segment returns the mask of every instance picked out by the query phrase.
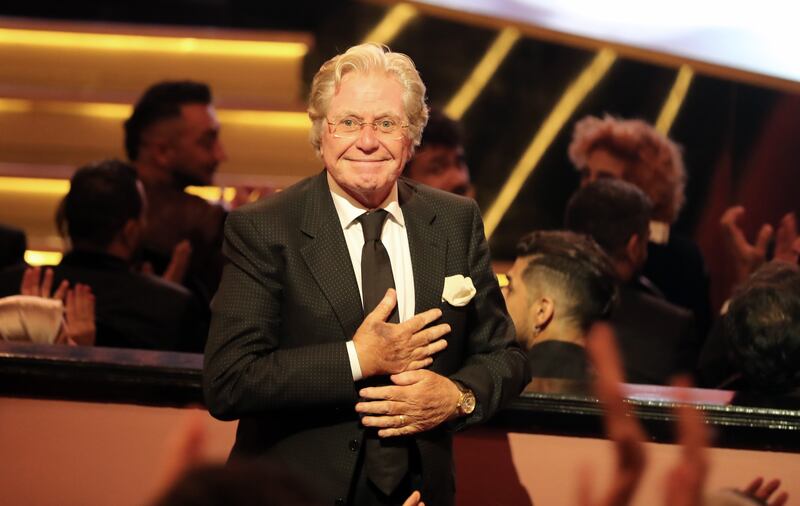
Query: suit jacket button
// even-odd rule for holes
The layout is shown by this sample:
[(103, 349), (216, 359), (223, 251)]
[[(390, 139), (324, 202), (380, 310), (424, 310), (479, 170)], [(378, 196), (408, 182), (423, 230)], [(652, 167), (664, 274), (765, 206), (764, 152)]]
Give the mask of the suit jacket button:
[(359, 447), (359, 441), (357, 440), (351, 440), (349, 443), (349, 449), (354, 452), (358, 451)]
[(345, 504), (345, 500), (341, 498), (337, 498), (334, 502), (335, 506), (344, 506)]

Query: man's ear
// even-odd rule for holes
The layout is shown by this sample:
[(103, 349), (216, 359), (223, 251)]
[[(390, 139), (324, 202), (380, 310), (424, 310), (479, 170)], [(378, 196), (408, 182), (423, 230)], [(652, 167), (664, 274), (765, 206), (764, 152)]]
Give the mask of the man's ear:
[(143, 220), (130, 219), (126, 221), (119, 235), (121, 242), (130, 253), (134, 252), (138, 248), (143, 231)]
[(555, 309), (554, 300), (548, 297), (540, 297), (531, 305), (531, 320), (534, 325), (534, 333), (537, 334), (544, 330), (551, 322), (553, 320)]
[(160, 138), (152, 141), (152, 153), (153, 159), (159, 167), (168, 167), (172, 166), (172, 160), (175, 150), (171, 143), (165, 138)]
[(633, 234), (628, 240), (625, 247), (625, 251), (627, 259), (633, 264), (635, 264), (639, 256), (640, 244), (640, 238), (639, 234)]
[(632, 266), (637, 269), (643, 266), (646, 260), (647, 244), (647, 240), (639, 234), (633, 234), (629, 239), (625, 247), (626, 256)]

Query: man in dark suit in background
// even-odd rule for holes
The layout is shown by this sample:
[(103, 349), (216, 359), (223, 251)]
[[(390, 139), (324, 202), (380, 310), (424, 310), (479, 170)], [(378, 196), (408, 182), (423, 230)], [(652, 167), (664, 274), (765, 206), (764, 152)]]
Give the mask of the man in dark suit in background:
[(651, 205), (647, 196), (634, 185), (616, 179), (601, 179), (580, 188), (569, 201), (565, 217), (566, 229), (590, 235), (609, 254), (621, 283), (619, 293), (619, 302), (612, 315), (611, 322), (616, 331), (624, 361), (626, 380), (633, 383), (668, 384), (671, 376), (681, 372), (693, 372), (698, 352), (696, 332), (691, 312), (666, 301), (640, 272), (647, 258)]
[(425, 88), (410, 58), (366, 43), (326, 62), (313, 80), (308, 112), (313, 122), (312, 139), (326, 170), (268, 199), (230, 213), (226, 225), (224, 252), (229, 259), (212, 306), (212, 324), (206, 351), (204, 381), (207, 403), (212, 414), (224, 420), (240, 419), (232, 458), (267, 456), (307, 478), (331, 504), (399, 504), (417, 488), (428, 506), (453, 504), (452, 430), (483, 421), (520, 392), (527, 380), (526, 357), (517, 344), (490, 261), (479, 211), (474, 201), (398, 178), (426, 123)]
[[(71, 249), (54, 269), (54, 287), (65, 281), (89, 285), (96, 299), (97, 346), (103, 346), (183, 351), (202, 351), (206, 326), (195, 298), (182, 286), (155, 277), (134, 272), (131, 263), (138, 253), (141, 240), (146, 203), (141, 183), (137, 181), (133, 167), (120, 161), (109, 160), (79, 168), (72, 177), (69, 190), (60, 207), (57, 220), (60, 231), (70, 238)], [(0, 296), (19, 293), (25, 266), (3, 272), (0, 278)]]
[(192, 252), (191, 260), (183, 283), (207, 304), (216, 290), (222, 270), (221, 242), (225, 211), (222, 206), (210, 203), (200, 197), (185, 192), (186, 187), (211, 185), (218, 165), (228, 159), (219, 137), (220, 127), (212, 101), (211, 89), (205, 84), (191, 81), (163, 81), (149, 87), (135, 105), (131, 115), (124, 124), (126, 152), (144, 186), (148, 197), (147, 224), (141, 241), (145, 259), (151, 263), (158, 274), (162, 274), (169, 263), (176, 245), (185, 240), (190, 241)]

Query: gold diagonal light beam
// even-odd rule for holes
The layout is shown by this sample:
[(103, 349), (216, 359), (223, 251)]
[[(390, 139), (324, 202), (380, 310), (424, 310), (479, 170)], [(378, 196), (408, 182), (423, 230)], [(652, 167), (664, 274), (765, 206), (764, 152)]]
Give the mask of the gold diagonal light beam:
[(418, 13), (417, 9), (409, 4), (403, 3), (396, 5), (389, 10), (384, 17), (367, 35), (361, 43), (372, 42), (379, 44), (388, 45), (412, 19), (416, 17)]
[(618, 56), (612, 49), (605, 48), (600, 50), (589, 64), (566, 90), (556, 105), (544, 121), (526, 150), (512, 170), (510, 175), (486, 214), (484, 221), (486, 237), (490, 237), (513, 202), (526, 180), (534, 170), (543, 155), (565, 123), (588, 94), (605, 75)]
[(484, 88), (497, 69), (520, 37), (519, 31), (513, 28), (505, 28), (500, 32), (465, 82), (444, 109), (444, 113), (452, 119), (459, 120)]
[(663, 105), (655, 126), (656, 130), (667, 136), (681, 107), (684, 101), (693, 78), (694, 73), (690, 65), (682, 64), (679, 70), (667, 99)]

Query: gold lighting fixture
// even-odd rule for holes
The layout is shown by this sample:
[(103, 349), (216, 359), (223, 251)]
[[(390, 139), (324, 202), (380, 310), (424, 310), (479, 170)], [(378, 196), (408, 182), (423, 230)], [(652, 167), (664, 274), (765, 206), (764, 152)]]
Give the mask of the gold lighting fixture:
[(295, 59), (304, 57), (308, 50), (308, 46), (301, 42), (259, 41), (146, 35), (95, 33), (7, 28), (0, 28), (0, 45), (123, 52), (127, 51), (140, 52), (190, 54), (241, 57)]

